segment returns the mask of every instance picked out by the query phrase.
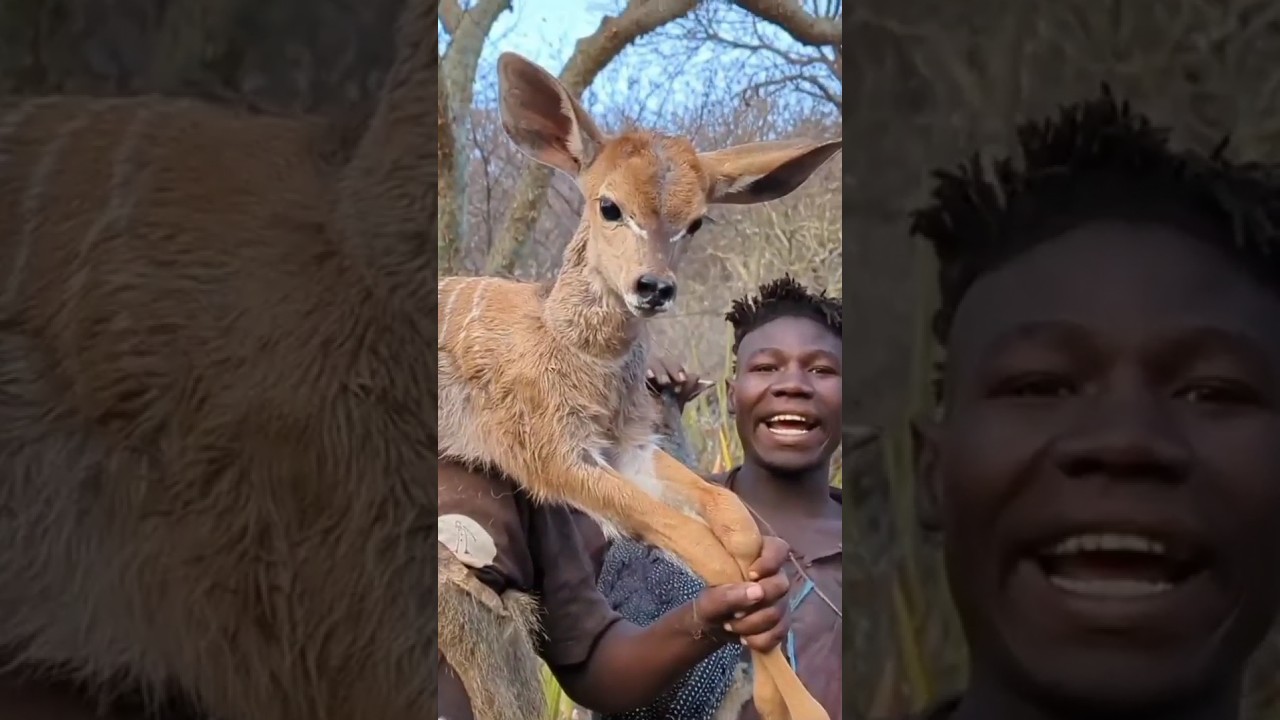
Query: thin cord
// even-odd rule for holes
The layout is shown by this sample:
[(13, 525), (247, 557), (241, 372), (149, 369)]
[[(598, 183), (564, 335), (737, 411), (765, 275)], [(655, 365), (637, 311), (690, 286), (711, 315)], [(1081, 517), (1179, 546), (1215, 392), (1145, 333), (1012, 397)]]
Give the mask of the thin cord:
[[(842, 612), (829, 598), (803, 568), (792, 551), (788, 550), (788, 558), (799, 573), (811, 586), (815, 594), (842, 620)], [(761, 515), (743, 499), (743, 504), (759, 522), (763, 525), (767, 532), (777, 537), (781, 537)]]

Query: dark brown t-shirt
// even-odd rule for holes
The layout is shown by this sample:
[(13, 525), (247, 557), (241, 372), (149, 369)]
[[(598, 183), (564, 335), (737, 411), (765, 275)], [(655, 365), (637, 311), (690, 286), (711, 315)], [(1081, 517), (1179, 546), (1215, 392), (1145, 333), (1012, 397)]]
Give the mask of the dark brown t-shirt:
[[(442, 463), (439, 468), (439, 541), (469, 566), (479, 580), (499, 594), (511, 589), (539, 597), (543, 635), (538, 647), (539, 654), (553, 670), (577, 665), (587, 660), (598, 640), (611, 625), (620, 619), (596, 588), (594, 568), (568, 508), (536, 504), (507, 478), (474, 472), (458, 466)], [(471, 704), (460, 681), (442, 656), (440, 664), (438, 714), (450, 720), (472, 720)]]

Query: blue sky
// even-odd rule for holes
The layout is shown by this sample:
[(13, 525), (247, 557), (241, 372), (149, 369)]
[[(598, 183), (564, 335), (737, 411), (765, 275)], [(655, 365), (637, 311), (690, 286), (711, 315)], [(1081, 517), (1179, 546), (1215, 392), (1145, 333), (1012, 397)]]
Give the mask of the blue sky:
[[(622, 3), (617, 0), (538, 0), (534, 2), (515, 2), (514, 9), (500, 16), (489, 36), (478, 72), (478, 83), (491, 84), (497, 55), (505, 51), (514, 51), (558, 74), (570, 58), (577, 40), (594, 32), (606, 14), (615, 14)], [(704, 92), (707, 86), (732, 86), (746, 82), (747, 74), (763, 65), (764, 59), (748, 53), (703, 47), (682, 56), (680, 68), (663, 66), (644, 54), (625, 51), (606, 68), (587, 93), (586, 102), (591, 105), (593, 95), (605, 94), (630, 98), (650, 98), (650, 103), (665, 102), (670, 106), (678, 106)], [(780, 31), (771, 28), (774, 42), (783, 46), (791, 40)], [(477, 96), (478, 104), (486, 100)]]
[(514, 9), (500, 17), (493, 29), (486, 52), (492, 58), (502, 51), (515, 51), (555, 73), (559, 73), (571, 55), (576, 40), (592, 33), (598, 26), (603, 16), (611, 11), (613, 3), (606, 0), (545, 0), (541, 2), (517, 2)]

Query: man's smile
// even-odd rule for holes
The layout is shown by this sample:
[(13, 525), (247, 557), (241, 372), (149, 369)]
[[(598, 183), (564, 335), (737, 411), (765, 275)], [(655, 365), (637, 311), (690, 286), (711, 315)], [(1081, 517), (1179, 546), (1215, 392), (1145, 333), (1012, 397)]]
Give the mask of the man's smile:
[[(1152, 516), (1145, 519), (1112, 517), (1085, 522), (1061, 522), (1020, 546), (1008, 585), (1012, 600), (1042, 621), (1056, 626), (1142, 635), (1165, 628), (1175, 633), (1192, 626), (1204, 626), (1211, 616), (1228, 612), (1228, 603), (1215, 574), (1211, 546), (1191, 524)], [(1071, 511), (1061, 508), (1057, 514), (1068, 515)], [(1079, 513), (1094, 517), (1101, 512)]]

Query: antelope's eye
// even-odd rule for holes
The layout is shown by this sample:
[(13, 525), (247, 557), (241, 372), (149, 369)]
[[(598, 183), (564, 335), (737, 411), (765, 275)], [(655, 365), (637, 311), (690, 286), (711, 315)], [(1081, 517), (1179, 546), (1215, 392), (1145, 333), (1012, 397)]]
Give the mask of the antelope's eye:
[(599, 205), (601, 216), (606, 222), (619, 222), (622, 218), (622, 212), (618, 206), (611, 199), (605, 198), (600, 198)]
[(697, 233), (703, 224), (703, 219), (699, 218), (690, 223), (686, 230), (687, 235), (691, 236)]

